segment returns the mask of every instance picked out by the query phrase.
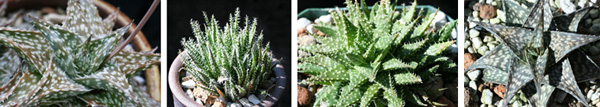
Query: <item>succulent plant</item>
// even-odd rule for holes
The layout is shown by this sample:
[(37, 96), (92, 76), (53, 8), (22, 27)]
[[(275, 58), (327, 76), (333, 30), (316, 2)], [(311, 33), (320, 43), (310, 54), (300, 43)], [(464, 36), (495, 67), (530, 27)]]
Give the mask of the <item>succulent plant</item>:
[[(13, 63), (2, 65), (14, 66), (23, 65), (16, 69), (2, 70), (11, 74), (11, 76), (3, 76), (2, 80), (10, 77), (9, 81), (4, 81), (0, 87), (0, 106), (47, 106), (51, 105), (74, 106), (83, 106), (87, 105), (96, 106), (158, 106), (157, 102), (149, 97), (146, 91), (137, 91), (142, 90), (130, 77), (138, 71), (159, 64), (160, 55), (149, 52), (137, 52), (121, 51), (115, 48), (130, 25), (112, 31), (117, 16), (116, 11), (104, 20), (98, 15), (98, 11), (91, 0), (69, 0), (67, 10), (68, 18), (60, 25), (52, 25), (38, 18), (31, 17), (38, 31), (30, 31), (14, 29), (9, 27), (0, 27), (0, 42), (3, 46), (10, 47), (23, 61), (9, 59), (13, 57), (2, 56), (0, 63)], [(3, 54), (13, 54), (9, 51)], [(119, 52), (113, 55), (109, 52)]]
[[(431, 23), (437, 12), (425, 12), (416, 8), (416, 1), (408, 8), (401, 9), (401, 13), (397, 13), (396, 6), (388, 0), (384, 0), (375, 4), (370, 11), (363, 0), (359, 3), (354, 3), (350, 0), (346, 0), (348, 12), (338, 10), (330, 11), (334, 25), (322, 24), (314, 27), (327, 35), (326, 37), (314, 36), (319, 43), (315, 45), (300, 45), (299, 49), (313, 54), (313, 56), (298, 59), (302, 62), (298, 66), (299, 72), (311, 75), (308, 79), (303, 80), (300, 84), (319, 84), (324, 86), (316, 94), (314, 106), (335, 106), (339, 107), (354, 106), (386, 106), (399, 107), (407, 105), (417, 105), (424, 106), (428, 104), (439, 105), (439, 103), (427, 100), (425, 102), (420, 99), (430, 93), (422, 91), (427, 89), (424, 82), (429, 81), (443, 73), (456, 74), (457, 70), (456, 65), (449, 57), (443, 56), (447, 48), (456, 41), (450, 39), (451, 31), (456, 26), (456, 21), (448, 23), (442, 28), (434, 31), (429, 29)], [(434, 93), (443, 91), (443, 89), (434, 89)]]
[(195, 39), (184, 39), (182, 43), (188, 57), (183, 57), (184, 68), (181, 68), (186, 71), (197, 81), (202, 84), (197, 85), (211, 94), (229, 100), (236, 101), (250, 94), (260, 92), (259, 88), (263, 82), (268, 81), (273, 68), (275, 67), (273, 63), (268, 44), (263, 48), (261, 47), (263, 38), (261, 34), (256, 35), (256, 19), (250, 20), (246, 17), (244, 26), (239, 25), (239, 9), (237, 9), (234, 15), (230, 17), (229, 22), (221, 29), (218, 23), (214, 16), (209, 19), (205, 13), (205, 27), (203, 32), (197, 21), (191, 20), (191, 24)]
[[(600, 73), (600, 68), (578, 47), (600, 40), (598, 36), (573, 33), (577, 28), (580, 18), (584, 15), (570, 15), (570, 17), (553, 17), (550, 6), (546, 0), (538, 0), (527, 16), (521, 27), (496, 25), (478, 22), (473, 22), (490, 32), (497, 38), (501, 38), (501, 44), (497, 47), (473, 63), (467, 70), (480, 69), (484, 69), (482, 80), (492, 83), (506, 85), (502, 106), (508, 106), (508, 103), (518, 91), (522, 91), (529, 101), (532, 106), (546, 106), (553, 91), (557, 88), (571, 95), (586, 106), (590, 106), (576, 83), (598, 78)], [(570, 26), (565, 29), (560, 29), (565, 26)], [(568, 22), (560, 22), (566, 20)]]

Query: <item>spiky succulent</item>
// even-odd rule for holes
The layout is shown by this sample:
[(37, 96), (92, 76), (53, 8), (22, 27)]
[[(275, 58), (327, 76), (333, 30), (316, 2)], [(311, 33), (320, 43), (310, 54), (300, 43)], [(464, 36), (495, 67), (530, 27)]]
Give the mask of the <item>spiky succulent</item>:
[[(600, 37), (574, 33), (580, 20), (583, 16), (580, 11), (574, 15), (553, 17), (547, 0), (538, 0), (530, 11), (528, 16), (523, 18), (522, 26), (516, 27), (512, 26), (494, 25), (485, 23), (475, 22), (476, 23), (490, 32), (495, 36), (503, 43), (473, 63), (467, 70), (480, 69), (484, 69), (482, 80), (492, 83), (506, 85), (502, 106), (507, 106), (511, 98), (520, 90), (526, 95), (529, 101), (532, 106), (546, 106), (553, 91), (557, 88), (571, 95), (586, 106), (589, 106), (578, 86), (577, 83), (600, 77), (599, 67), (582, 51), (578, 48), (584, 45), (600, 40)], [(565, 16), (568, 21), (565, 23), (559, 21), (565, 21)], [(570, 27), (564, 27), (565, 25)]]
[[(354, 3), (350, 0), (346, 0), (348, 12), (338, 10), (330, 11), (334, 25), (325, 24), (315, 27), (327, 35), (326, 37), (314, 36), (319, 43), (315, 45), (301, 45), (298, 49), (309, 52), (314, 56), (298, 59), (302, 62), (298, 66), (299, 72), (311, 75), (311, 77), (303, 81), (302, 84), (320, 84), (324, 86), (316, 93), (315, 107), (322, 104), (329, 106), (345, 107), (351, 105), (364, 107), (370, 105), (400, 107), (406, 105), (416, 105), (425, 106), (420, 96), (428, 96), (424, 93), (425, 87), (424, 81), (430, 81), (441, 73), (448, 73), (455, 74), (457, 70), (455, 65), (450, 58), (443, 56), (447, 48), (455, 42), (449, 38), (456, 21), (450, 23), (434, 32), (428, 29), (437, 12), (426, 12), (417, 10), (415, 2), (411, 7), (403, 9), (399, 14), (395, 11), (396, 6), (386, 0), (377, 3), (369, 10), (363, 0), (359, 3)], [(405, 104), (407, 100), (411, 104)], [(427, 100), (431, 104), (435, 103)]]
[(222, 29), (213, 15), (210, 19), (205, 15), (205, 27), (203, 32), (197, 21), (191, 20), (191, 24), (195, 39), (184, 39), (182, 43), (188, 57), (184, 57), (183, 62), (185, 66), (183, 70), (192, 75), (195, 80), (201, 83), (198, 86), (214, 95), (218, 95), (229, 100), (236, 101), (250, 94), (259, 92), (259, 87), (263, 82), (268, 81), (274, 65), (269, 50), (268, 43), (265, 48), (261, 48), (263, 38), (261, 34), (256, 35), (256, 19), (250, 20), (246, 17), (244, 26), (239, 25), (239, 8), (232, 17), (231, 14), (229, 21)]
[(62, 25), (53, 25), (34, 17), (32, 19), (38, 31), (29, 31), (13, 29), (9, 27), (0, 27), (0, 41), (4, 46), (10, 47), (24, 62), (14, 62), (17, 60), (4, 60), (5, 55), (0, 61), (5, 67), (7, 63), (13, 63), (7, 66), (17, 66), (21, 63), (25, 64), (17, 69), (2, 69), (2, 71), (11, 73), (12, 76), (3, 76), (10, 79), (2, 83), (0, 87), (0, 106), (43, 106), (48, 105), (81, 106), (89, 105), (96, 106), (100, 105), (111, 106), (158, 106), (156, 101), (150, 98), (146, 92), (141, 90), (130, 77), (136, 72), (160, 63), (159, 61), (160, 55), (149, 52), (135, 52), (121, 51), (112, 57), (110, 53), (115, 51), (115, 47), (130, 25), (112, 31), (117, 14), (112, 14), (104, 20), (98, 15), (98, 11), (91, 0), (69, 0), (67, 10), (67, 19), (63, 21)]

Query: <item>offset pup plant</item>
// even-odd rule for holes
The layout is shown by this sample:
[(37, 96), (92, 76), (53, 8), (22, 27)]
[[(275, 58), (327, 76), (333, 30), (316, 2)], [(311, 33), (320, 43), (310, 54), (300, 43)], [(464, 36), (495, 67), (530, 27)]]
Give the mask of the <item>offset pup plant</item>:
[(315, 27), (327, 35), (326, 37), (314, 36), (319, 44), (313, 45), (302, 45), (298, 48), (314, 55), (300, 59), (299, 72), (311, 75), (308, 79), (302, 81), (301, 84), (319, 84), (324, 86), (316, 94), (314, 106), (335, 106), (339, 107), (356, 106), (382, 106), (401, 107), (406, 105), (411, 106), (443, 105), (427, 99), (422, 100), (423, 96), (434, 93), (440, 93), (444, 89), (434, 89), (426, 92), (428, 84), (424, 83), (440, 77), (440, 73), (446, 73), (453, 74), (457, 73), (456, 64), (444, 55), (446, 49), (455, 42), (450, 37), (452, 30), (456, 26), (456, 21), (449, 23), (442, 28), (434, 31), (428, 29), (437, 12), (426, 13), (416, 9), (416, 2), (409, 7), (404, 9), (398, 14), (395, 9), (395, 5), (388, 0), (384, 0), (374, 5), (370, 11), (363, 0), (359, 3), (355, 3), (350, 0), (346, 0), (348, 12), (337, 10), (330, 12), (335, 25), (320, 25)]
[[(478, 22), (474, 22), (489, 31), (496, 37), (501, 39), (502, 44), (497, 47), (473, 63), (467, 70), (484, 69), (482, 80), (492, 83), (506, 85), (502, 106), (508, 106), (508, 102), (513, 98), (518, 91), (522, 91), (529, 101), (532, 106), (546, 106), (554, 90), (559, 89), (569, 94), (586, 106), (590, 106), (576, 83), (598, 78), (600, 73), (598, 66), (578, 47), (600, 40), (599, 36), (573, 33), (577, 28), (580, 19), (584, 16), (581, 11), (585, 10), (585, 8), (577, 12), (571, 17), (567, 17), (568, 22), (564, 23), (565, 17), (553, 17), (547, 0), (538, 0), (527, 16), (521, 27), (496, 25)], [(566, 25), (570, 27), (561, 29), (559, 25)]]
[(217, 20), (212, 17), (210, 19), (205, 15), (205, 27), (203, 32), (197, 21), (191, 20), (191, 25), (196, 39), (184, 39), (182, 43), (188, 57), (183, 57), (183, 63), (185, 66), (181, 69), (192, 75), (194, 80), (202, 84), (197, 85), (216, 97), (223, 98), (229, 101), (237, 101), (242, 98), (246, 97), (251, 94), (259, 93), (267, 89), (259, 89), (264, 82), (268, 81), (272, 70), (275, 66), (272, 60), (272, 57), (269, 51), (268, 43), (265, 48), (261, 48), (262, 40), (262, 34), (256, 35), (256, 19), (250, 20), (246, 17), (243, 28), (239, 23), (241, 23), (239, 19), (239, 8), (232, 17), (231, 14), (229, 21), (224, 28), (220, 28)]
[[(13, 29), (9, 27), (0, 27), (0, 42), (3, 46), (10, 47), (24, 62), (21, 67), (8, 69), (2, 67), (2, 72), (8, 72), (12, 76), (3, 76), (3, 80), (9, 77), (8, 81), (3, 81), (0, 87), (0, 106), (50, 106), (54, 105), (63, 106), (158, 106), (158, 102), (150, 98), (145, 91), (133, 91), (141, 90), (130, 77), (138, 71), (159, 64), (160, 55), (152, 52), (135, 52), (121, 51), (128, 42), (118, 43), (130, 25), (112, 31), (117, 14), (112, 14), (104, 20), (98, 15), (98, 11), (91, 0), (68, 0), (67, 17), (61, 25), (53, 25), (35, 17), (31, 17), (38, 31), (29, 31)], [(16, 62), (5, 55), (0, 61), (5, 66), (12, 62), (9, 66), (18, 66), (22, 62)], [(11, 54), (10, 51), (3, 54)]]

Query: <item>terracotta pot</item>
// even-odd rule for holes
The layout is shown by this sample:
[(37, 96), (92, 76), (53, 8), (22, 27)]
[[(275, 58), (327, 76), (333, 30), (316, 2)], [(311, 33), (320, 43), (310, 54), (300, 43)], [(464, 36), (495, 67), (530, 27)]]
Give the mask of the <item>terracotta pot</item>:
[[(177, 107), (181, 106), (196, 107), (203, 107), (204, 105), (195, 102), (192, 98), (188, 97), (182, 89), (180, 81), (180, 70), (183, 65), (182, 58), (183, 57), (187, 57), (186, 51), (182, 51), (180, 55), (178, 55), (171, 65), (169, 70), (168, 79), (169, 85), (173, 95), (174, 99), (174, 105)], [(252, 106), (255, 107), (270, 107), (274, 105), (281, 97), (285, 89), (287, 76), (286, 78), (285, 73), (285, 72), (282, 65), (281, 64), (277, 64), (275, 68), (273, 68), (273, 72), (274, 72), (276, 77), (275, 90), (268, 94), (270, 94), (270, 96), (263, 100), (259, 104)], [(274, 58), (273, 61), (276, 61), (279, 60)]]
[[(21, 8), (32, 9), (38, 9), (45, 6), (50, 7), (66, 7), (68, 0), (0, 0), (0, 4), (7, 2), (9, 3), (7, 7), (8, 11), (16, 10)], [(160, 102), (160, 91), (161, 87), (160, 82), (160, 71), (156, 65), (146, 70), (145, 73), (147, 89), (150, 96), (157, 101)], [(150, 51), (153, 49), (148, 42), (146, 38), (142, 32), (139, 32), (131, 44), (136, 51)], [(94, 0), (94, 4), (95, 3), (99, 11), (100, 16), (105, 17), (109, 15), (114, 12), (117, 12), (117, 8), (110, 4), (104, 1), (100, 0)], [(133, 21), (125, 14), (119, 11), (119, 12), (115, 25), (115, 29), (126, 25)], [(137, 25), (133, 24), (128, 30), (125, 36), (129, 36), (133, 32)]]

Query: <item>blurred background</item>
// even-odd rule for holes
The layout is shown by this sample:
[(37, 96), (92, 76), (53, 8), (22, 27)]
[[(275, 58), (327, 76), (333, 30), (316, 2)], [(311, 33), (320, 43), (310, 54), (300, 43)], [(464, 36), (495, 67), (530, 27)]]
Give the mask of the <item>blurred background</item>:
[[(281, 58), (282, 60), (281, 64), (284, 66), (288, 79), (286, 89), (276, 105), (277, 106), (287, 107), (291, 106), (291, 78), (290, 62), (291, 56), (291, 7), (291, 0), (217, 0), (169, 0), (167, 7), (168, 16), (167, 17), (167, 48), (168, 52), (167, 58), (169, 66), (182, 49), (181, 42), (184, 38), (190, 38), (194, 36), (191, 30), (190, 19), (199, 20), (200, 24), (204, 24), (204, 17), (202, 12), (206, 12), (207, 15), (214, 15), (216, 19), (220, 20), (221, 27), (229, 19), (229, 15), (235, 12), (235, 9), (239, 7), (241, 16), (247, 16), (250, 18), (257, 18), (257, 30), (262, 30), (264, 37), (263, 44), (270, 43), (270, 46), (275, 58)], [(169, 88), (166, 89), (169, 89), (167, 98), (168, 106), (173, 106), (173, 99), (172, 94)]]

